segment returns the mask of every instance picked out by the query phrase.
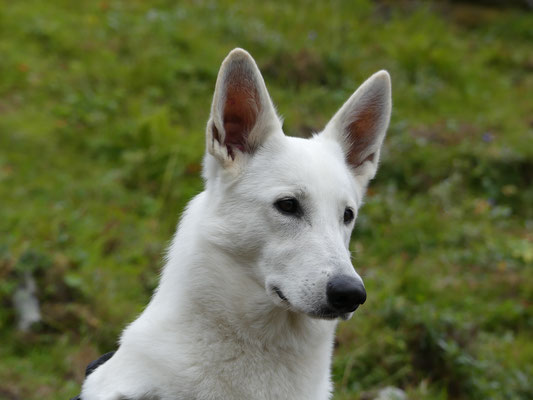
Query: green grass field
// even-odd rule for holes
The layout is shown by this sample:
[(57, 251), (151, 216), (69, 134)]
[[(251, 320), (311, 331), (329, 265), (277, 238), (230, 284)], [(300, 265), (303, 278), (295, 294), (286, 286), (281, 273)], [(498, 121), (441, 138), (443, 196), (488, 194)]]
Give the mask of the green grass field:
[[(0, 400), (64, 400), (78, 393), (86, 363), (114, 347), (122, 328), (142, 310), (156, 284), (163, 254), (184, 204), (201, 189), (201, 158), (204, 151), (204, 131), (218, 67), (228, 51), (237, 46), (248, 49), (257, 60), (289, 134), (303, 136), (320, 129), (364, 79), (379, 69), (389, 69), (393, 84), (393, 114), (380, 169), (358, 219), (352, 242), (356, 267), (365, 280), (369, 299), (351, 321), (340, 323), (333, 369), (336, 399), (370, 399), (377, 389), (391, 385), (405, 389), (410, 399), (533, 399), (533, 13), (517, 8), (502, 9), (435, 3), (340, 1), (249, 2), (242, 5), (232, 1), (0, 1), (0, 364)], [(43, 322), (29, 333), (18, 333), (11, 297), (26, 270), (36, 277)]]

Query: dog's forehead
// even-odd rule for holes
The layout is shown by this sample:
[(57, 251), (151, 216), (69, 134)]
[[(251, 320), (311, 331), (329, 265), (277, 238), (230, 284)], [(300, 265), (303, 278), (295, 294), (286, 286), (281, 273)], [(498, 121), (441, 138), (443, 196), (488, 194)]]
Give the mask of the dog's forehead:
[(311, 195), (338, 197), (342, 201), (352, 200), (359, 204), (360, 190), (346, 162), (340, 145), (336, 142), (318, 135), (309, 139), (305, 139), (286, 136), (278, 137), (267, 142), (262, 150), (258, 153), (250, 167), (250, 173), (247, 180), (253, 179), (264, 188), (271, 188), (275, 190), (285, 189), (289, 191), (299, 190)]

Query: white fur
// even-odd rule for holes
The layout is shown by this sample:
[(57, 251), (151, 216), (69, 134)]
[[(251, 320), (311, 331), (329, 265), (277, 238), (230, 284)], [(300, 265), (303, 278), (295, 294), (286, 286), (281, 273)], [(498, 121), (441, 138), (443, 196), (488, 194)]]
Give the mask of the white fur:
[[(82, 400), (155, 399), (280, 399), (325, 400), (331, 396), (330, 364), (336, 320), (317, 318), (316, 312), (326, 301), (326, 284), (329, 277), (338, 273), (358, 277), (350, 261), (349, 242), (354, 223), (343, 224), (344, 209), (351, 206), (355, 213), (361, 204), (368, 180), (374, 176), (390, 113), (390, 82), (386, 71), (376, 74), (345, 104), (323, 132), (307, 140), (285, 136), (261, 76), (253, 59), (243, 49), (233, 50), (222, 65), (215, 92), (211, 116), (207, 128), (207, 152), (204, 162), (205, 190), (189, 203), (173, 240), (158, 288), (144, 312), (124, 331), (117, 354), (87, 377), (82, 390)], [(224, 105), (229, 75), (233, 78), (245, 76), (244, 89), (257, 90), (260, 111), (248, 136), (249, 151), (230, 150), (224, 143)], [(360, 165), (348, 165), (345, 160), (349, 141), (345, 140), (344, 127), (358, 108), (365, 105), (365, 92), (382, 91), (375, 139), (367, 149), (376, 156)], [(296, 197), (305, 211), (301, 219), (279, 213), (273, 204), (283, 197)], [(277, 287), (288, 300), (284, 302), (276, 292)], [(213, 136), (213, 125), (218, 132), (218, 139)], [(349, 318), (351, 313), (339, 317)]]

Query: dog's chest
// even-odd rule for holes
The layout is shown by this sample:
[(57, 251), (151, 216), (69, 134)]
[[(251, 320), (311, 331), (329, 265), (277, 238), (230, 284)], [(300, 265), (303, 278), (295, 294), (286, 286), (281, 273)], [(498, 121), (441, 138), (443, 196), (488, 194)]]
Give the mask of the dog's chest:
[(197, 389), (201, 392), (199, 397), (204, 399), (204, 395), (225, 393), (224, 398), (245, 399), (278, 399), (282, 398), (301, 399), (318, 399), (323, 400), (329, 398), (331, 386), (329, 375), (330, 355), (329, 346), (304, 353), (296, 352), (291, 348), (276, 347), (264, 348), (236, 343), (230, 346), (226, 343), (220, 346), (213, 345), (205, 351), (201, 358), (201, 372), (198, 376), (204, 377)]

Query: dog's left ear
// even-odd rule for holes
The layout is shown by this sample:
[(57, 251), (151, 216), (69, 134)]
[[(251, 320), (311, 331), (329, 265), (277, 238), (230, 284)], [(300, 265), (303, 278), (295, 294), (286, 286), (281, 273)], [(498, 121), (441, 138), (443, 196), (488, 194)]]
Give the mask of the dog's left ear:
[(282, 133), (281, 123), (276, 113), (261, 74), (253, 58), (245, 50), (237, 48), (231, 51), (223, 62), (218, 75), (206, 135), (208, 152), (218, 160), (224, 168), (242, 164), (242, 160), (253, 154), (266, 139), (269, 135)]
[(381, 147), (388, 127), (391, 111), (391, 86), (389, 74), (384, 70), (376, 73), (361, 85), (339, 110), (327, 125), (323, 134), (340, 142), (345, 154), (346, 160), (356, 177), (365, 187), (376, 174)]

